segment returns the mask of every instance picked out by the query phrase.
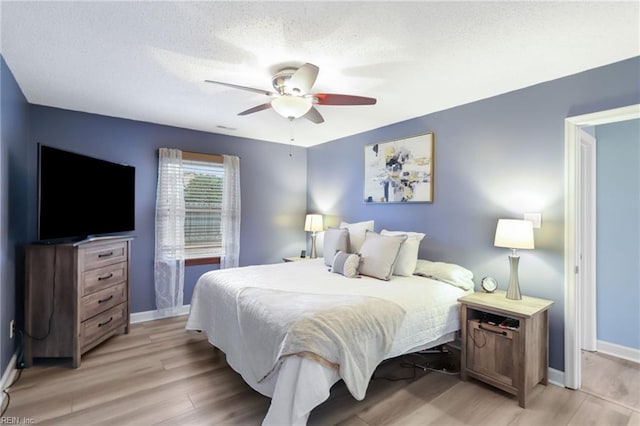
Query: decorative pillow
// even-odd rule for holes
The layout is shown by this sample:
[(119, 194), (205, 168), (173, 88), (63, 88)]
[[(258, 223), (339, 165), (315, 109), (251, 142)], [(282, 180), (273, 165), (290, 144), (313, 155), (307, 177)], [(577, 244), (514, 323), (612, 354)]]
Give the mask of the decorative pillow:
[(365, 235), (367, 231), (374, 232), (374, 223), (375, 222), (372, 220), (354, 223), (341, 222), (340, 228), (344, 228), (348, 229), (349, 235), (349, 244), (348, 253), (358, 253), (365, 239)]
[(384, 236), (389, 236), (406, 235), (407, 239), (403, 245), (401, 246), (397, 261), (394, 268), (393, 275), (404, 276), (411, 276), (415, 272), (418, 256), (419, 247), (421, 240), (425, 237), (424, 233), (413, 232), (395, 231), (382, 230), (380, 234)]
[(358, 269), (361, 259), (359, 254), (350, 254), (343, 251), (338, 251), (335, 256), (333, 262), (331, 266), (331, 272), (338, 273), (343, 275), (348, 278), (353, 278), (358, 276)]
[(326, 266), (331, 266), (333, 262), (335, 255), (338, 251), (348, 252), (349, 243), (349, 233), (347, 229), (329, 228), (324, 232), (323, 251), (324, 258)]
[(360, 270), (361, 274), (384, 280), (389, 280), (391, 276), (401, 247), (407, 238), (407, 235), (397, 236), (382, 236), (376, 232), (367, 231), (365, 240), (360, 250), (361, 257)]
[(440, 262), (433, 262), (426, 260), (418, 259), (416, 268), (414, 275), (423, 276), (448, 283), (457, 287), (467, 290), (474, 288), (473, 273), (469, 270), (459, 265), (455, 264)]

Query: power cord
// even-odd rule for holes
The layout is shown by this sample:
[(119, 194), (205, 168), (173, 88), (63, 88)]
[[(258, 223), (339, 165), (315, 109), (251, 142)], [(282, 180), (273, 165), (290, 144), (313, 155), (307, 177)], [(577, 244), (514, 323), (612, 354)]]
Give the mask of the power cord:
[(55, 300), (56, 280), (57, 260), (57, 248), (54, 248), (53, 265), (53, 271), (54, 271), (52, 279), (51, 307), (51, 308), (48, 320), (48, 324), (46, 333), (42, 336), (35, 336), (31, 334), (25, 330), (24, 334), (29, 338), (40, 341), (44, 340), (50, 335), (52, 326), (52, 321), (55, 310)]
[[(412, 374), (408, 376), (393, 377), (377, 376), (375, 370), (371, 380), (384, 380), (391, 381), (412, 380), (417, 378), (416, 370), (421, 370), (424, 372), (431, 371), (449, 375), (458, 375), (460, 371), (449, 371), (445, 368), (441, 369), (430, 367), (425, 356), (419, 353), (412, 353), (414, 354), (403, 355), (400, 363), (400, 367), (405, 368), (412, 368)], [(410, 357), (417, 357), (425, 364), (411, 360)], [(446, 354), (448, 352), (442, 352), (442, 354)]]
[(14, 377), (12, 382), (4, 389), (2, 391), (6, 398), (6, 403), (4, 407), (2, 409), (0, 416), (0, 418), (4, 418), (4, 416), (10, 405), (11, 400), (10, 395), (8, 391), (12, 387), (17, 383), (21, 376), (23, 369), (24, 368), (17, 368), (17, 372)]
[(481, 344), (478, 343), (474, 337), (473, 328), (471, 327), (467, 327), (467, 335), (469, 338), (473, 343), (475, 347), (479, 349), (484, 348), (487, 344), (487, 338), (485, 334), (483, 333), (479, 334), (483, 337), (484, 342)]
[[(412, 355), (417, 357), (421, 359), (424, 363), (417, 363), (413, 362), (412, 365), (425, 371), (430, 371), (437, 372), (442, 374), (451, 375), (458, 375), (460, 371), (456, 371), (453, 369), (449, 370), (445, 367), (440, 368), (436, 368), (429, 366), (429, 362), (427, 359), (427, 357), (420, 353), (412, 354)], [(446, 354), (448, 352), (442, 352), (442, 354)]]

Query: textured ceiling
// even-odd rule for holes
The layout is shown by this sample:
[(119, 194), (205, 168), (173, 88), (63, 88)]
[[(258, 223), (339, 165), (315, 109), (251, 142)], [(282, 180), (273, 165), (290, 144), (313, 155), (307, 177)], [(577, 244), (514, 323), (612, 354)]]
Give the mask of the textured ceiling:
[[(11, 2), (1, 1), (1, 52), (30, 103), (276, 142), (310, 146), (640, 55), (639, 27), (640, 17), (639, 2), (361, 2), (251, 2), (191, 1), (83, 2)], [(272, 91), (271, 75), (285, 65), (299, 66), (307, 61), (321, 68), (313, 92), (341, 93), (378, 98), (375, 106), (317, 106), (326, 121), (320, 125), (301, 118), (290, 123), (270, 109), (241, 117), (236, 113), (269, 101), (265, 95), (204, 83), (205, 78)]]

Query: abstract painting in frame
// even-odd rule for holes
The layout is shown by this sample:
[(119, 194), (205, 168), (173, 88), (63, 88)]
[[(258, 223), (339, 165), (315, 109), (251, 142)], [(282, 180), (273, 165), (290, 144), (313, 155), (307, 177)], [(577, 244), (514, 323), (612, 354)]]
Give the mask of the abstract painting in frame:
[(401, 139), (366, 145), (364, 156), (364, 199), (366, 203), (396, 203), (433, 202), (434, 142), (434, 133), (425, 133)]

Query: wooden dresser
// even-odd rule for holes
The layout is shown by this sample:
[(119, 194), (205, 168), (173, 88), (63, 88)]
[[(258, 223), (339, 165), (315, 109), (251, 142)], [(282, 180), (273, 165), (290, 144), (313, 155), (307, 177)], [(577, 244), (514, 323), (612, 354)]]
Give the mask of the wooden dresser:
[(118, 237), (78, 243), (39, 245), (28, 245), (26, 250), (25, 323), (24, 360), (26, 368), (31, 366), (34, 358), (71, 358), (72, 367), (79, 367), (81, 355), (117, 333), (128, 333), (129, 322), (130, 250), (132, 237)]

